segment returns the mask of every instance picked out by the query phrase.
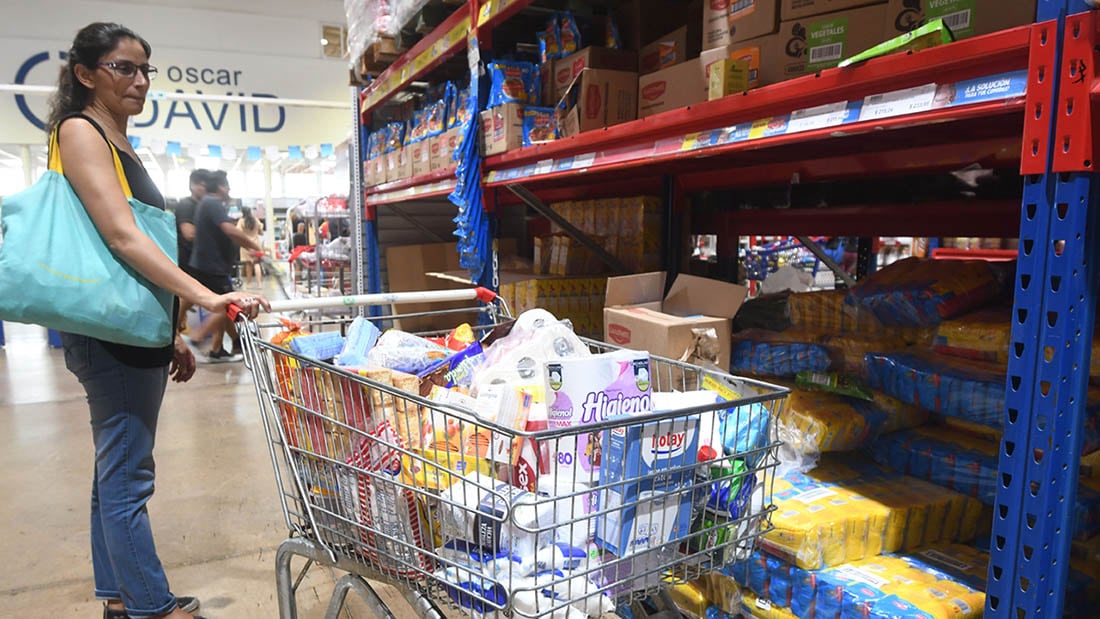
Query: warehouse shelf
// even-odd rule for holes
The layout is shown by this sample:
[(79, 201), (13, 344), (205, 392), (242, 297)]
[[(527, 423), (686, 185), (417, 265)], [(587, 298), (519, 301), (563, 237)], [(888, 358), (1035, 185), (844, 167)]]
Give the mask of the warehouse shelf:
[(455, 172), (454, 167), (432, 172), (427, 174), (367, 188), (365, 203), (367, 207), (401, 202), (410, 200), (444, 196), (450, 193), (456, 187)]
[(489, 29), (510, 17), (531, 3), (532, 0), (472, 0), (456, 9), (448, 18), (401, 56), (375, 79), (372, 83), (361, 91), (361, 113), (367, 114), (456, 54), (466, 49), (468, 35), (471, 25), (471, 3), (477, 6), (479, 27)]
[[(986, 168), (1019, 168), (1024, 177), (1024, 200), (956, 198), (944, 201), (757, 210), (728, 208), (693, 209), (688, 232), (719, 235), (719, 244), (742, 235), (883, 235), (1020, 237), (1005, 428), (1000, 456), (986, 616), (1001, 618), (1062, 614), (1069, 547), (1069, 510), (1075, 494), (1086, 377), (1073, 369), (1088, 364), (1098, 283), (1096, 247), (1100, 245), (1094, 148), (1100, 144), (1100, 120), (1092, 106), (1100, 103), (1100, 81), (1091, 76), (1100, 62), (1100, 21), (1096, 13), (1081, 13), (1084, 0), (1039, 0), (1039, 23), (920, 51), (882, 57), (850, 68), (829, 70), (717, 100), (483, 159), (486, 210), (507, 204), (643, 193), (664, 195), (671, 214), (685, 205), (687, 193), (958, 170), (976, 162)], [(376, 87), (364, 93), (364, 111), (370, 111), (442, 57), (392, 67)], [(368, 203), (378, 204), (446, 193), (439, 178), (423, 177), (366, 191)], [(954, 83), (957, 94), (980, 82), (999, 84), (980, 95), (937, 107), (935, 89)], [(406, 56), (414, 60), (469, 18), (455, 17)], [(470, 1), (493, 18), (480, 23), (488, 29), (525, 3), (502, 3), (498, 12), (486, 2)], [(894, 107), (881, 115), (866, 110), (886, 100)], [(459, 42), (448, 42), (447, 54), (459, 52)]]

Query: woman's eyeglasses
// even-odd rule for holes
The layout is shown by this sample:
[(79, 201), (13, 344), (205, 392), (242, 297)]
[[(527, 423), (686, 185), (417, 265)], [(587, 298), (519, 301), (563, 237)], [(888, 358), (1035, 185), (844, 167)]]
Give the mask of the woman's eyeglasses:
[(110, 69), (117, 75), (124, 78), (134, 78), (139, 70), (149, 80), (154, 79), (158, 72), (157, 68), (147, 63), (140, 65), (135, 64), (129, 61), (116, 61), (114, 62), (99, 62), (96, 66), (106, 67)]

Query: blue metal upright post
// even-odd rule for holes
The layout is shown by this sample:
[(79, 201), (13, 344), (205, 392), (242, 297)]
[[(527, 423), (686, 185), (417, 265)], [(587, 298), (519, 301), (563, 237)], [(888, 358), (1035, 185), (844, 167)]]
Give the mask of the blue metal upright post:
[[(1092, 169), (1092, 156), (1080, 156), (1067, 167), (1064, 155), (1071, 152), (1072, 139), (1085, 139), (1079, 125), (1091, 102), (1080, 99), (1078, 83), (1091, 87), (1091, 77), (1080, 73), (1080, 67), (1094, 63), (1063, 53), (1067, 40), (1081, 35), (1080, 19), (1067, 26), (1067, 9), (1084, 8), (1081, 0), (1041, 0), (1038, 17), (1057, 21), (1037, 27), (1033, 35), (1023, 159), (1025, 183), (1006, 396), (1005, 429), (1001, 447), (985, 617), (1018, 619), (1063, 616), (1065, 602), (1088, 381), (1088, 371), (1097, 293), (1100, 237), (1095, 173), (1075, 171)], [(1078, 131), (1067, 131), (1065, 124), (1076, 112)], [(1091, 113), (1082, 120), (1091, 135)]]

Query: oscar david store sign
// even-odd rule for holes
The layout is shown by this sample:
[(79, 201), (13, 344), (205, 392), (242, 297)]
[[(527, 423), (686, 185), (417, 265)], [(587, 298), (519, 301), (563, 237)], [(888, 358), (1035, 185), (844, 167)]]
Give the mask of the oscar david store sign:
[[(150, 63), (159, 69), (142, 114), (131, 120), (130, 134), (146, 140), (165, 140), (186, 143), (268, 147), (341, 142), (351, 131), (351, 114), (347, 110), (283, 106), (276, 103), (281, 98), (339, 102), (350, 101), (345, 64), (339, 61), (154, 48)], [(64, 42), (0, 39), (0, 82), (20, 85), (53, 86), (66, 57)], [(44, 142), (43, 130), (48, 113), (48, 97), (38, 94), (17, 94), (0, 92), (0, 143), (31, 144)], [(157, 99), (157, 91), (270, 98), (275, 105)]]

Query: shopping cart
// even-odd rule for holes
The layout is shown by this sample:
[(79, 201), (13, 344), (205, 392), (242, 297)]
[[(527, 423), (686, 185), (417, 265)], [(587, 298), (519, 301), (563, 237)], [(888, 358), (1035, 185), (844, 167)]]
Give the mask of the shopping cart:
[[(603, 418), (574, 427), (544, 427), (501, 418), (491, 421), (474, 409), (482, 404), (409, 375), (378, 369), (348, 370), (297, 354), (267, 340), (282, 327), (243, 320), (240, 329), (246, 364), (254, 376), (258, 401), (289, 535), (278, 551), (276, 568), (280, 617), (296, 618), (295, 590), (311, 564), (322, 564), (347, 572), (337, 583), (326, 616), (336, 618), (350, 589), (358, 591), (382, 616), (391, 616), (366, 578), (396, 585), (421, 617), (443, 617), (446, 608), (477, 617), (598, 617), (621, 605), (634, 603), (710, 571), (748, 559), (757, 538), (770, 530), (771, 490), (778, 446), (771, 421), (779, 414), (787, 389), (659, 357), (635, 367), (635, 379), (648, 382), (653, 393), (696, 392), (684, 408)], [(489, 314), (488, 326), (477, 328), (485, 343), (506, 336), (514, 324), (490, 292), (480, 289), (273, 302), (273, 312), (427, 301), (482, 301), (474, 310)], [(543, 373), (527, 358), (516, 364), (516, 373), (541, 384)], [(537, 388), (520, 389), (500, 388), (501, 397), (546, 398)], [(295, 555), (309, 559), (296, 581), (292, 581), (290, 562)], [(593, 354), (617, 350), (598, 341), (582, 340)], [(349, 318), (331, 321), (332, 328), (348, 327)], [(605, 401), (585, 405), (617, 408)], [(554, 348), (570, 345), (560, 338)]]

